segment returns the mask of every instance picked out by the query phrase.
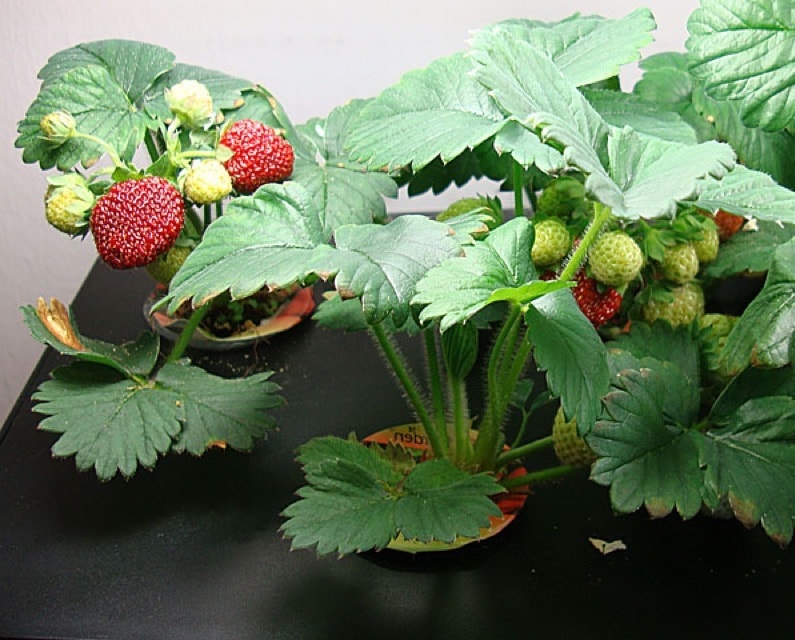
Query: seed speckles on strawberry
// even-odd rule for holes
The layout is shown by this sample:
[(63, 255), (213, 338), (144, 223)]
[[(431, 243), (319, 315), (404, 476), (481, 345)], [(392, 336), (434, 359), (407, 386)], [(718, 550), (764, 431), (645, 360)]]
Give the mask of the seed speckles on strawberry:
[(151, 176), (138, 180), (128, 180), (114, 184), (96, 203), (90, 217), (90, 224), (99, 256), (113, 268), (124, 269), (145, 266), (172, 246), (181, 232), (184, 222), (184, 202), (177, 188), (164, 178)]
[(256, 120), (244, 119), (233, 123), (225, 131), (218, 142), (232, 151), (232, 155), (224, 164), (231, 177), (234, 187), (239, 193), (250, 194), (264, 184), (283, 181), (292, 174), (294, 159), (293, 147), (271, 128)]
[(583, 313), (593, 324), (597, 328), (605, 324), (613, 318), (619, 311), (622, 303), (622, 296), (617, 290), (611, 287), (605, 287), (601, 292), (597, 280), (587, 277), (582, 271), (577, 274), (577, 283), (573, 290), (574, 297)]

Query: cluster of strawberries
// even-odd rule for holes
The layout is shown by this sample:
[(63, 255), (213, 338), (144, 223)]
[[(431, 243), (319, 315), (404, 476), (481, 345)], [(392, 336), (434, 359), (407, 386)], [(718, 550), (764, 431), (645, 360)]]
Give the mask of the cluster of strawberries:
[[(184, 160), (189, 154), (181, 154), (180, 163), (185, 165), (175, 181), (159, 175), (140, 175), (115, 182), (96, 198), (84, 178), (75, 173), (51, 179), (45, 201), (46, 219), (58, 229), (72, 235), (83, 235), (90, 229), (99, 255), (111, 268), (124, 269), (146, 266), (152, 275), (161, 282), (168, 282), (190, 252), (190, 247), (177, 244), (185, 224), (186, 206), (216, 204), (231, 194), (251, 194), (264, 184), (283, 181), (293, 173), (294, 149), (275, 129), (253, 119), (242, 119), (231, 123), (220, 130), (216, 150), (202, 152), (202, 157), (189, 164)], [(190, 126), (196, 123), (196, 111), (186, 113), (181, 104), (202, 104), (201, 121), (208, 121), (212, 108), (207, 108), (211, 100), (205, 86), (187, 80), (172, 88), (168, 94), (176, 126)], [(57, 145), (78, 134), (68, 113), (58, 112), (44, 118), (40, 125), (45, 136)]]
[[(610, 223), (590, 248), (584, 265), (577, 274), (573, 294), (583, 312), (597, 328), (620, 319), (639, 318), (649, 323), (663, 319), (673, 326), (688, 324), (704, 314), (704, 295), (697, 278), (702, 266), (717, 258), (719, 244), (729, 238), (743, 226), (745, 218), (721, 211), (714, 215), (701, 211), (692, 210), (683, 212), (673, 220), (645, 221), (622, 226)], [(589, 222), (592, 213), (581, 182), (572, 176), (554, 179), (537, 198), (535, 235), (532, 258), (538, 269), (547, 269), (551, 277), (557, 267), (569, 256)]]

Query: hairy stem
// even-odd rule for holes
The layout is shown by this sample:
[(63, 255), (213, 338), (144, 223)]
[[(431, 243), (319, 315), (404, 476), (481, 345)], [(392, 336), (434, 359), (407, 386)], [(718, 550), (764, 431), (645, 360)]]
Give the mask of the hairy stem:
[(470, 437), (469, 415), (467, 410), (466, 387), (464, 380), (457, 378), (451, 378), (449, 382), (452, 399), (454, 431), (455, 435), (455, 462), (459, 464), (465, 464), (469, 461), (472, 451), (472, 445)]
[(435, 333), (435, 328), (426, 328), (423, 332), (430, 390), (436, 428), (438, 434), (446, 434), (446, 413), (442, 378), (436, 344)]
[(381, 324), (370, 325), (373, 334), (402, 387), (427, 435), (435, 456), (441, 458), (446, 456), (447, 450), (447, 440), (438, 433), (410, 371), (401, 354)]

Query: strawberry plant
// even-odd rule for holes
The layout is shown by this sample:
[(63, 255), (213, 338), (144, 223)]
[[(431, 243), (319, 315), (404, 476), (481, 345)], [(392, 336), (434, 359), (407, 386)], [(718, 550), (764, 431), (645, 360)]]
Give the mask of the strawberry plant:
[[(165, 288), (192, 252), (203, 243), (206, 229), (227, 214), (246, 207), (245, 194), (290, 178), (322, 214), (319, 231), (330, 235), (339, 224), (384, 218), (384, 198), (397, 190), (392, 179), (349, 160), (341, 146), (349, 119), (361, 105), (354, 102), (306, 125), (294, 126), (273, 96), (260, 85), (215, 71), (180, 63), (164, 48), (140, 42), (110, 40), (82, 44), (54, 54), (40, 72), (42, 87), (17, 129), (23, 160), (50, 171), (44, 211), (51, 226), (72, 237), (92, 237), (99, 257), (113, 269), (143, 268)], [(213, 445), (248, 449), (273, 426), (265, 411), (282, 403), (268, 372), (237, 380), (223, 380), (190, 363), (184, 356), (191, 334), (222, 326), (228, 334), (241, 330), (232, 321), (260, 322), (284, 301), (284, 295), (263, 283), (248, 292), (256, 303), (256, 315), (240, 313), (247, 301), (215, 300), (188, 314), (187, 326), (168, 354), (160, 355), (160, 338), (148, 332), (130, 344), (109, 345), (81, 335), (71, 311), (56, 301), (23, 308), (24, 317), (34, 337), (77, 361), (60, 369), (36, 392), (37, 411), (46, 415), (40, 428), (60, 434), (52, 450), (55, 456), (74, 456), (79, 469), (94, 469), (101, 480), (154, 465), (159, 455), (172, 451), (200, 454)], [(97, 408), (88, 419), (74, 419), (89, 404)]]
[[(414, 412), (425, 451), (364, 443), (366, 433), (343, 438), (320, 434), (297, 452), (306, 479), (281, 528), (294, 547), (343, 554), (386, 547), (396, 540), (433, 545), (477, 538), (499, 513), (498, 496), (528, 491), (543, 481), (589, 472), (591, 480), (609, 488), (609, 501), (619, 514), (644, 508), (653, 516), (731, 513), (748, 527), (757, 525), (782, 546), (791, 541), (795, 516), (795, 378), (791, 375), (795, 318), (795, 201), (790, 162), (795, 101), (786, 65), (795, 42), (794, 18), (774, 0), (705, 1), (689, 20), (688, 52), (656, 55), (641, 62), (643, 78), (631, 92), (621, 90), (616, 76), (652, 40), (652, 13), (640, 9), (618, 20), (576, 15), (555, 24), (516, 18), (475, 31), (467, 49), (412, 71), (372, 99), (349, 102), (324, 119), (293, 127), (270, 101), (228, 108), (243, 119), (266, 110), (295, 150), (295, 165), (288, 179), (238, 189), (223, 215), (208, 219), (199, 242), (174, 274), (161, 309), (204, 308), (215, 298), (243, 299), (264, 287), (280, 289), (326, 281), (331, 289), (315, 315), (317, 323), (347, 331), (368, 331)], [(493, 194), (449, 208), (436, 217), (408, 214), (386, 219), (381, 198), (403, 185), (409, 193), (439, 192), (486, 176), (513, 201), (512, 211), (501, 211)], [(755, 276), (754, 298), (732, 306), (733, 317), (717, 307), (720, 284)], [(403, 355), (402, 341), (416, 340), (426, 355), (421, 370)], [(42, 125), (37, 112), (36, 127), (52, 129), (50, 145), (65, 138), (62, 117)], [(536, 424), (537, 409), (552, 401), (558, 414), (546, 424)], [(728, 215), (741, 221), (742, 231), (721, 232)], [(160, 390), (160, 373), (148, 372), (148, 384)], [(140, 375), (123, 363), (115, 371)]]

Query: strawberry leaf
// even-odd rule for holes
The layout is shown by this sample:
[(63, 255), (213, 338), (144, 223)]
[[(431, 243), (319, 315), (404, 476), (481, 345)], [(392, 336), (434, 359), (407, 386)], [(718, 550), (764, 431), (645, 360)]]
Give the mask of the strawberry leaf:
[(191, 299), (197, 307), (228, 289), (234, 298), (243, 298), (257, 291), (266, 285), (273, 288), (282, 288), (304, 279), (310, 273), (312, 260), (332, 249), (326, 244), (328, 237), (322, 226), (319, 215), (309, 194), (300, 186), (289, 182), (282, 185), (266, 185), (251, 196), (237, 198), (228, 205), (226, 214), (208, 227), (199, 246), (191, 253), (171, 283), (167, 302), (172, 313), (186, 300)]
[(795, 347), (795, 238), (779, 247), (776, 251), (763, 289), (749, 305), (729, 335), (718, 362), (730, 371), (740, 371), (750, 364), (756, 366), (781, 367), (791, 363)]
[(621, 128), (628, 126), (641, 133), (674, 142), (693, 145), (698, 142), (695, 131), (683, 118), (673, 111), (665, 109), (653, 102), (649, 102), (636, 95), (606, 90), (584, 90), (583, 94), (606, 122), (615, 127)]
[(183, 427), (171, 449), (177, 452), (186, 451), (194, 455), (201, 455), (211, 446), (221, 443), (237, 450), (250, 450), (256, 438), (263, 438), (275, 425), (273, 419), (264, 412), (282, 405), (284, 401), (276, 393), (280, 387), (269, 381), (272, 372), (266, 372), (242, 378), (224, 379), (182, 361), (177, 363), (168, 363), (159, 370), (155, 378), (157, 388), (179, 394), (180, 404), (184, 409)]
[(352, 225), (341, 227), (335, 235), (336, 251), (328, 254), (323, 269), (330, 273), (336, 273), (335, 286), (343, 297), (361, 297), (363, 310), (368, 323), (374, 324), (391, 315), (396, 326), (401, 326), (409, 317), (409, 304), (414, 296), (417, 283), (430, 269), (460, 252), (460, 245), (453, 237), (447, 225), (430, 220), (423, 216), (403, 215), (386, 225)]
[(434, 61), (427, 68), (409, 72), (396, 84), (386, 89), (364, 109), (350, 135), (351, 155), (370, 166), (394, 171), (410, 167), (417, 172), (439, 156), (445, 164), (466, 150), (474, 148), (497, 133), (503, 125), (505, 118), (484, 87), (470, 76), (471, 63), (461, 52)]
[(793, 375), (792, 366), (775, 369), (747, 368), (732, 379), (713, 405), (708, 418), (711, 423), (725, 426), (729, 423), (736, 411), (747, 401), (768, 396), (784, 396), (795, 397), (795, 375)]
[(473, 48), (479, 48), (478, 38), (484, 33), (495, 34), (499, 37), (506, 32), (517, 38), (531, 43), (552, 59), (570, 82), (576, 86), (589, 85), (618, 75), (622, 65), (633, 62), (640, 57), (640, 49), (654, 41), (651, 32), (657, 27), (649, 9), (639, 9), (620, 19), (607, 19), (597, 16), (582, 16), (576, 14), (556, 23), (545, 23), (538, 21), (519, 19), (503, 21), (485, 29), (475, 35)]
[(714, 509), (727, 502), (736, 517), (748, 528), (760, 523), (767, 534), (783, 546), (791, 542), (795, 517), (795, 400), (789, 395), (768, 397), (749, 400), (736, 411), (727, 427), (711, 430), (700, 436), (700, 460), (705, 469), (705, 503)]
[(694, 516), (701, 507), (702, 473), (699, 466), (699, 451), (689, 429), (696, 419), (699, 406), (698, 390), (678, 367), (658, 361), (656, 367), (624, 370), (613, 381), (614, 389), (604, 399), (605, 412), (586, 439), (590, 447), (599, 457), (592, 468), (591, 477), (595, 482), (609, 487), (612, 507), (622, 513), (634, 512), (643, 505), (653, 517), (664, 517), (675, 509), (684, 519)]
[(150, 469), (156, 463), (158, 455), (166, 453), (179, 433), (185, 413), (180, 394), (148, 384), (139, 384), (112, 372), (105, 366), (83, 362), (77, 362), (54, 371), (52, 379), (41, 384), (33, 399), (39, 401), (33, 410), (48, 416), (38, 425), (41, 430), (61, 434), (51, 449), (55, 457), (75, 456), (76, 467), (82, 471), (93, 467), (100, 480), (109, 480), (118, 472), (127, 477), (133, 476), (139, 465)]
[(159, 354), (159, 337), (153, 333), (144, 333), (137, 340), (120, 345), (113, 344), (85, 337), (81, 335), (70, 309), (64, 307), (61, 316), (55, 318), (29, 305), (22, 308), (24, 320), (31, 332), (32, 337), (42, 343), (50, 346), (63, 355), (73, 356), (80, 360), (104, 365), (113, 368), (127, 377), (148, 375), (154, 367)]
[(721, 209), (738, 215), (766, 220), (795, 223), (795, 192), (779, 185), (771, 178), (763, 173), (740, 166), (736, 167), (720, 181), (706, 180), (703, 189), (694, 203), (697, 208), (713, 212)]
[[(466, 321), (486, 306), (496, 301), (493, 297), (496, 292), (504, 292), (509, 297), (508, 293), (519, 294), (521, 288), (537, 276), (529, 256), (534, 236), (532, 224), (524, 217), (514, 219), (498, 227), (482, 240), (464, 248), (464, 255), (447, 261), (428, 272), (418, 284), (413, 304), (425, 305), (420, 314), (420, 320), (424, 322), (431, 319), (441, 318), (441, 330), (445, 331), (452, 326)], [(548, 289), (553, 291), (556, 283), (538, 283), (541, 288), (537, 295), (545, 293), (544, 284), (552, 285)]]
[(795, 224), (779, 224), (775, 222), (759, 221), (755, 231), (737, 233), (721, 245), (717, 258), (705, 266), (703, 274), (711, 278), (720, 278), (737, 274), (767, 272), (770, 268), (775, 248), (787, 242), (795, 236)]
[(525, 318), (528, 328), (528, 339), (534, 344), (534, 356), (538, 368), (546, 372), (547, 383), (553, 395), (560, 396), (566, 416), (576, 417), (579, 432), (583, 434), (590, 430), (600, 412), (600, 398), (608, 391), (610, 378), (604, 344), (591, 323), (581, 312), (570, 291), (559, 290), (532, 301), (528, 308)]
[(738, 0), (702, 0), (701, 7), (693, 12), (688, 22), (689, 37), (687, 47), (692, 59), (691, 72), (704, 80), (705, 91), (715, 99), (740, 101), (742, 118), (747, 125), (775, 132), (791, 125), (795, 119), (795, 84), (792, 77), (795, 54), (795, 24), (789, 3), (772, 0), (761, 0), (751, 3)]
[(397, 185), (386, 173), (368, 171), (366, 166), (353, 160), (345, 149), (351, 125), (367, 102), (361, 100), (350, 102), (333, 110), (326, 119), (313, 119), (297, 128), (304, 143), (297, 148), (297, 156), (291, 180), (304, 186), (313, 197), (315, 206), (320, 212), (324, 230), (329, 235), (342, 224), (359, 224), (384, 220), (386, 216), (384, 197), (396, 197)]
[(292, 541), (292, 548), (316, 547), (319, 554), (335, 552), (341, 555), (353, 552), (384, 548), (398, 533), (409, 539), (450, 541), (459, 535), (477, 535), (479, 527), (488, 526), (488, 515), (499, 515), (498, 507), (487, 497), (502, 490), (492, 477), (481, 474), (470, 476), (443, 459), (424, 462), (409, 470), (406, 476), (395, 470), (386, 458), (357, 442), (329, 437), (315, 439), (301, 447), (299, 458), (303, 465), (308, 485), (298, 490), (300, 499), (286, 508), (283, 513), (288, 519), (280, 528)]

